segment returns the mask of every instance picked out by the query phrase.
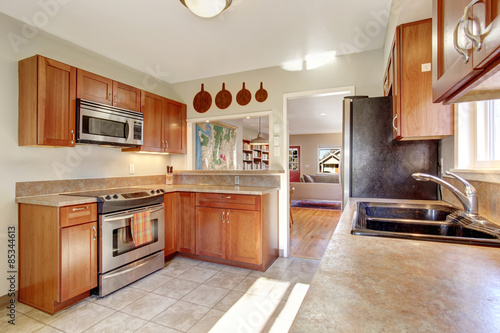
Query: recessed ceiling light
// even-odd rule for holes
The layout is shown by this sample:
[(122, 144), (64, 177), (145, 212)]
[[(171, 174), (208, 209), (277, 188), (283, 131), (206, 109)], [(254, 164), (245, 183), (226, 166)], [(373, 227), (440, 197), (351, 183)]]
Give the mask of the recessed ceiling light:
[(322, 113), (319, 115), (323, 116), (326, 116), (326, 113)]
[(252, 117), (248, 116), (247, 115), (246, 119), (250, 119)]
[(204, 122), (208, 123), (211, 121), (207, 120)]

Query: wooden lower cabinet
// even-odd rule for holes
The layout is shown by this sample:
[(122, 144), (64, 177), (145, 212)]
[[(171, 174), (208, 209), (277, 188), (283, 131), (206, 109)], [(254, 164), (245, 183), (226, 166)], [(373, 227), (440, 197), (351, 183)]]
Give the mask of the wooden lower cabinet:
[(97, 286), (97, 222), (92, 222), (75, 226), (62, 228), (60, 231), (61, 235), (61, 296), (61, 301), (65, 301), (84, 293)]
[(165, 256), (171, 255), (177, 251), (177, 237), (176, 233), (177, 227), (177, 220), (178, 216), (177, 211), (177, 201), (178, 193), (168, 193), (164, 195), (164, 207), (165, 215), (164, 219), (165, 227), (165, 246), (164, 250)]
[(200, 193), (196, 195), (196, 255), (204, 257), (219, 259), (218, 262), (260, 270), (265, 270), (278, 256), (278, 234), (277, 191), (263, 196), (247, 195), (215, 194)]
[(89, 296), (91, 290), (97, 286), (97, 226), (96, 203), (59, 208), (55, 207), (24, 204), (19, 204), (19, 292), (18, 297), (19, 301), (48, 313), (53, 314)]
[(179, 192), (177, 195), (177, 211), (178, 215), (177, 220), (177, 251), (181, 253), (194, 254), (196, 249), (195, 248), (195, 193), (187, 192)]

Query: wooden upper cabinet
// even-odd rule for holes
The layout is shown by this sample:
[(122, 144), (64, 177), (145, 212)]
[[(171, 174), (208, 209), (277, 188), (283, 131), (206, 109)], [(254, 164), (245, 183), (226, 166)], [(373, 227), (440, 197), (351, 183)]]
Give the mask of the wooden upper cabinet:
[(430, 19), (401, 25), (396, 30), (392, 53), (394, 72), (394, 81), (392, 89), (393, 103), (393, 134), (395, 139), (405, 140), (439, 139), (453, 134), (453, 107), (432, 102), (432, 24)]
[(144, 116), (143, 139), (143, 145), (137, 149), (140, 150), (158, 152), (164, 152), (164, 147), (162, 131), (162, 116), (164, 105), (164, 98), (148, 92), (142, 91), (141, 96), (141, 110)]
[(77, 82), (77, 97), (102, 104), (111, 105), (125, 109), (140, 112), (140, 89), (130, 86), (96, 74), (84, 70), (78, 69)]
[[(433, 101), (440, 102), (453, 103), (458, 102), (500, 98), (500, 75), (497, 67), (500, 63), (500, 17), (499, 12), (500, 0), (433, 0)], [(464, 9), (469, 9), (467, 18)]]
[(164, 122), (165, 129), (164, 130), (166, 138), (166, 148), (167, 152), (172, 153), (186, 153), (186, 119), (187, 115), (186, 110), (186, 105), (175, 101), (167, 100), (166, 103), (166, 118)]
[(144, 126), (143, 145), (135, 148), (124, 148), (123, 151), (143, 151), (169, 153), (186, 153), (186, 105), (142, 90), (141, 95), (141, 111), (144, 115)]
[(141, 106), (141, 90), (137, 88), (115, 81), (113, 81), (113, 104), (114, 106), (129, 110), (140, 112)]
[(19, 146), (75, 146), (76, 80), (76, 68), (41, 56), (37, 55), (20, 61), (18, 65), (19, 77)]
[(100, 103), (109, 105), (113, 105), (113, 80), (107, 78), (93, 73), (78, 69), (77, 72), (77, 97), (83, 99)]

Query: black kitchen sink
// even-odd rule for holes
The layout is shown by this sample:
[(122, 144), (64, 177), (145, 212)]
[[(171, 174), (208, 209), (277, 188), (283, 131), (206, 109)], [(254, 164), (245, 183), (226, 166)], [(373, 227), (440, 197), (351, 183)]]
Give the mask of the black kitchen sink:
[(389, 237), (470, 244), (500, 247), (500, 226), (486, 221), (479, 222), (469, 218), (452, 206), (432, 204), (405, 204), (370, 202), (358, 202), (352, 225), (351, 233), (357, 235)]

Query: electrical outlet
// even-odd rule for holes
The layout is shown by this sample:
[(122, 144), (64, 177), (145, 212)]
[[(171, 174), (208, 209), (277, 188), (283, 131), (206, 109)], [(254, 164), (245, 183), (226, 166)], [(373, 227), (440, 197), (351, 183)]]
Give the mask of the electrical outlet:
[(129, 174), (135, 174), (135, 164), (129, 164)]
[(235, 185), (239, 185), (239, 176), (235, 176)]

